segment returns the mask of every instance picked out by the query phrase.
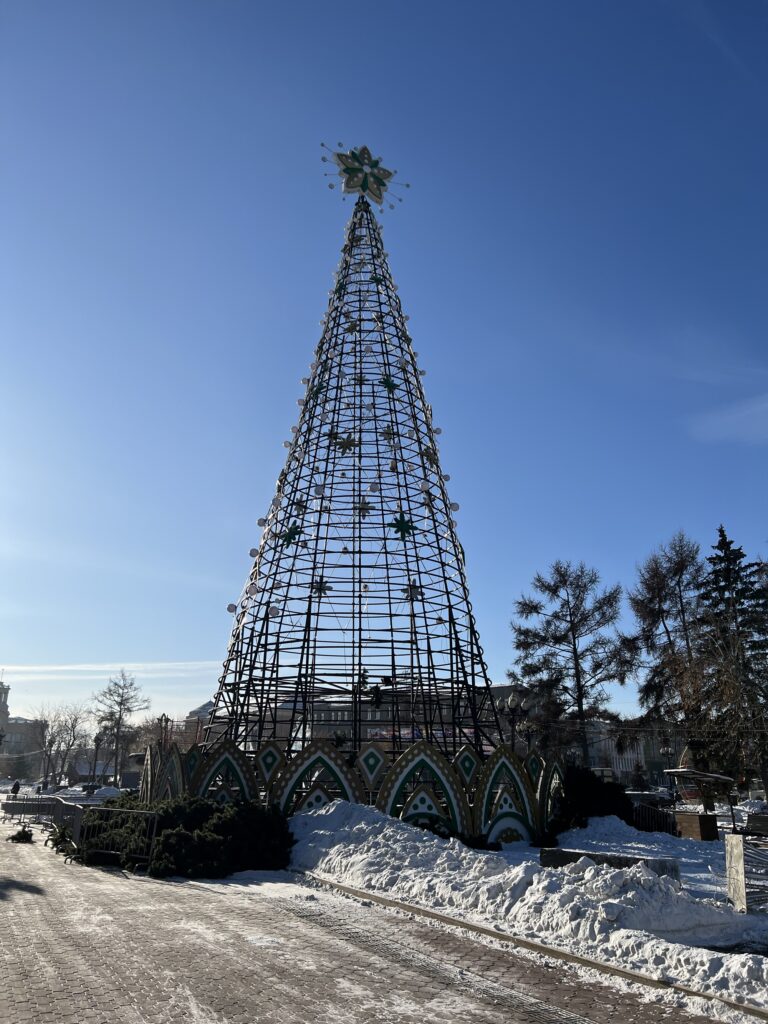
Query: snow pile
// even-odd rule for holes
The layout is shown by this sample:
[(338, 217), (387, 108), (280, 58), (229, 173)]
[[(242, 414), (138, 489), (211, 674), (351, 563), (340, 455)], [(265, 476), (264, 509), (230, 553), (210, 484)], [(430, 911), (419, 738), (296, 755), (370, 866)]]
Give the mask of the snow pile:
[[(768, 960), (758, 955), (717, 953), (681, 942), (725, 946), (741, 943), (768, 944), (768, 918), (762, 925), (754, 918), (736, 914), (726, 904), (694, 898), (670, 878), (658, 876), (641, 865), (623, 869), (595, 864), (587, 857), (562, 869), (543, 869), (533, 860), (538, 851), (529, 848), (531, 859), (511, 865), (504, 855), (472, 850), (453, 840), (443, 840), (368, 808), (337, 801), (324, 808), (293, 817), (291, 827), (296, 839), (292, 866), (356, 888), (377, 892), (584, 955), (699, 989), (764, 1004), (768, 990)], [(617, 818), (604, 826), (614, 852), (631, 852), (617, 841)], [(627, 831), (626, 842), (640, 834), (619, 822)]]
[(497, 914), (500, 906), (511, 908), (521, 897), (541, 868), (530, 860), (512, 867), (502, 856), (472, 850), (456, 840), (444, 840), (385, 815), (371, 807), (336, 801), (319, 811), (292, 816), (290, 826), (297, 843), (292, 852), (292, 867), (301, 870), (310, 870), (329, 878), (357, 888), (389, 893), (396, 898), (443, 910)]
[(646, 859), (674, 859), (679, 863), (682, 886), (693, 894), (701, 896), (719, 896), (722, 902), (725, 898), (725, 862), (724, 845), (720, 842), (678, 838), (666, 833), (648, 833), (638, 831), (615, 816), (591, 818), (587, 828), (570, 830), (559, 836), (559, 847), (590, 853), (619, 853)]
[(121, 796), (121, 790), (115, 786), (105, 785), (96, 790), (93, 795), (94, 798), (101, 801)]

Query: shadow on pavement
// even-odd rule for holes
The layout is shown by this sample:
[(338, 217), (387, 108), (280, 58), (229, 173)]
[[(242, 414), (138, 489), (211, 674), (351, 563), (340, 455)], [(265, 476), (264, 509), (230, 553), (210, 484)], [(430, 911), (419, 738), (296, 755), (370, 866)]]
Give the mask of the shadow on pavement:
[(44, 894), (45, 889), (35, 884), (19, 881), (11, 878), (0, 876), (0, 901), (8, 899), (13, 890), (31, 894)]

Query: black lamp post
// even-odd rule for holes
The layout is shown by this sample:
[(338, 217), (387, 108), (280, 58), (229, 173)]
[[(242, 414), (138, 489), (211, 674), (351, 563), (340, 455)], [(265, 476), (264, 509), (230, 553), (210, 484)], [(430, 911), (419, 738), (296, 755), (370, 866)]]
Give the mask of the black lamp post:
[[(514, 751), (516, 733), (521, 733), (523, 723), (528, 717), (536, 704), (536, 700), (530, 691), (522, 687), (515, 687), (507, 698), (499, 698), (496, 705), (499, 716), (508, 722), (510, 731), (510, 745)], [(532, 729), (525, 730), (525, 735), (528, 751), (530, 751), (530, 745)]]
[[(666, 759), (667, 763), (667, 768), (671, 770), (673, 764), (674, 750), (667, 739), (660, 747), (659, 750), (660, 755)], [(674, 809), (676, 801), (676, 790), (675, 781), (672, 776), (668, 776), (669, 781), (672, 792), (672, 805)]]
[[(507, 721), (510, 732), (510, 745), (514, 751), (516, 725), (520, 712), (521, 702), (521, 698), (517, 692), (513, 690), (506, 699), (500, 697), (497, 703), (497, 709), (499, 716)], [(502, 734), (502, 742), (504, 737)]]

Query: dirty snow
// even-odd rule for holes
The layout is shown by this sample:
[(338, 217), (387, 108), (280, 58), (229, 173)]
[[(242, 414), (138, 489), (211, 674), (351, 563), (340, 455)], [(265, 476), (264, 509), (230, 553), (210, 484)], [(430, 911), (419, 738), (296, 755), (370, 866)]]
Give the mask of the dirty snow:
[[(755, 954), (726, 954), (698, 946), (768, 945), (768, 916), (738, 915), (721, 900), (695, 897), (670, 878), (660, 877), (641, 865), (619, 870), (595, 864), (586, 857), (562, 869), (543, 869), (538, 863), (538, 849), (527, 847), (495, 853), (475, 851), (454, 840), (443, 840), (369, 808), (337, 801), (324, 808), (292, 817), (291, 829), (298, 840), (293, 852), (293, 867), (350, 886), (379, 893), (552, 946), (706, 992), (768, 1006), (768, 958)], [(563, 835), (561, 845), (582, 849), (584, 842), (623, 853), (654, 847), (654, 856), (678, 856), (683, 874), (697, 881), (706, 859), (717, 865), (713, 843), (694, 843), (658, 834), (642, 835), (615, 819), (597, 819), (588, 828)]]

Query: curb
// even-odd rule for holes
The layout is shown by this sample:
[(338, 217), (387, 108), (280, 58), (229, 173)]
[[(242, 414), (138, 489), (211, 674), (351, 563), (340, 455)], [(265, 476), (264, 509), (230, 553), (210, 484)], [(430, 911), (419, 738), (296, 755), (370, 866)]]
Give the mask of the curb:
[(752, 1004), (737, 1002), (726, 997), (693, 989), (680, 983), (651, 977), (631, 969), (614, 966), (535, 941), (469, 922), (416, 905), (393, 899), (331, 881), (311, 871), (301, 872), (323, 886), (360, 900), (370, 901), (379, 905), (431, 920), (454, 929), (459, 929), (492, 938), (498, 942), (532, 951), (549, 957), (592, 969), (601, 973), (618, 977), (639, 985), (676, 992), (686, 996), (720, 1004), (761, 1021), (768, 1021), (768, 1012)]

